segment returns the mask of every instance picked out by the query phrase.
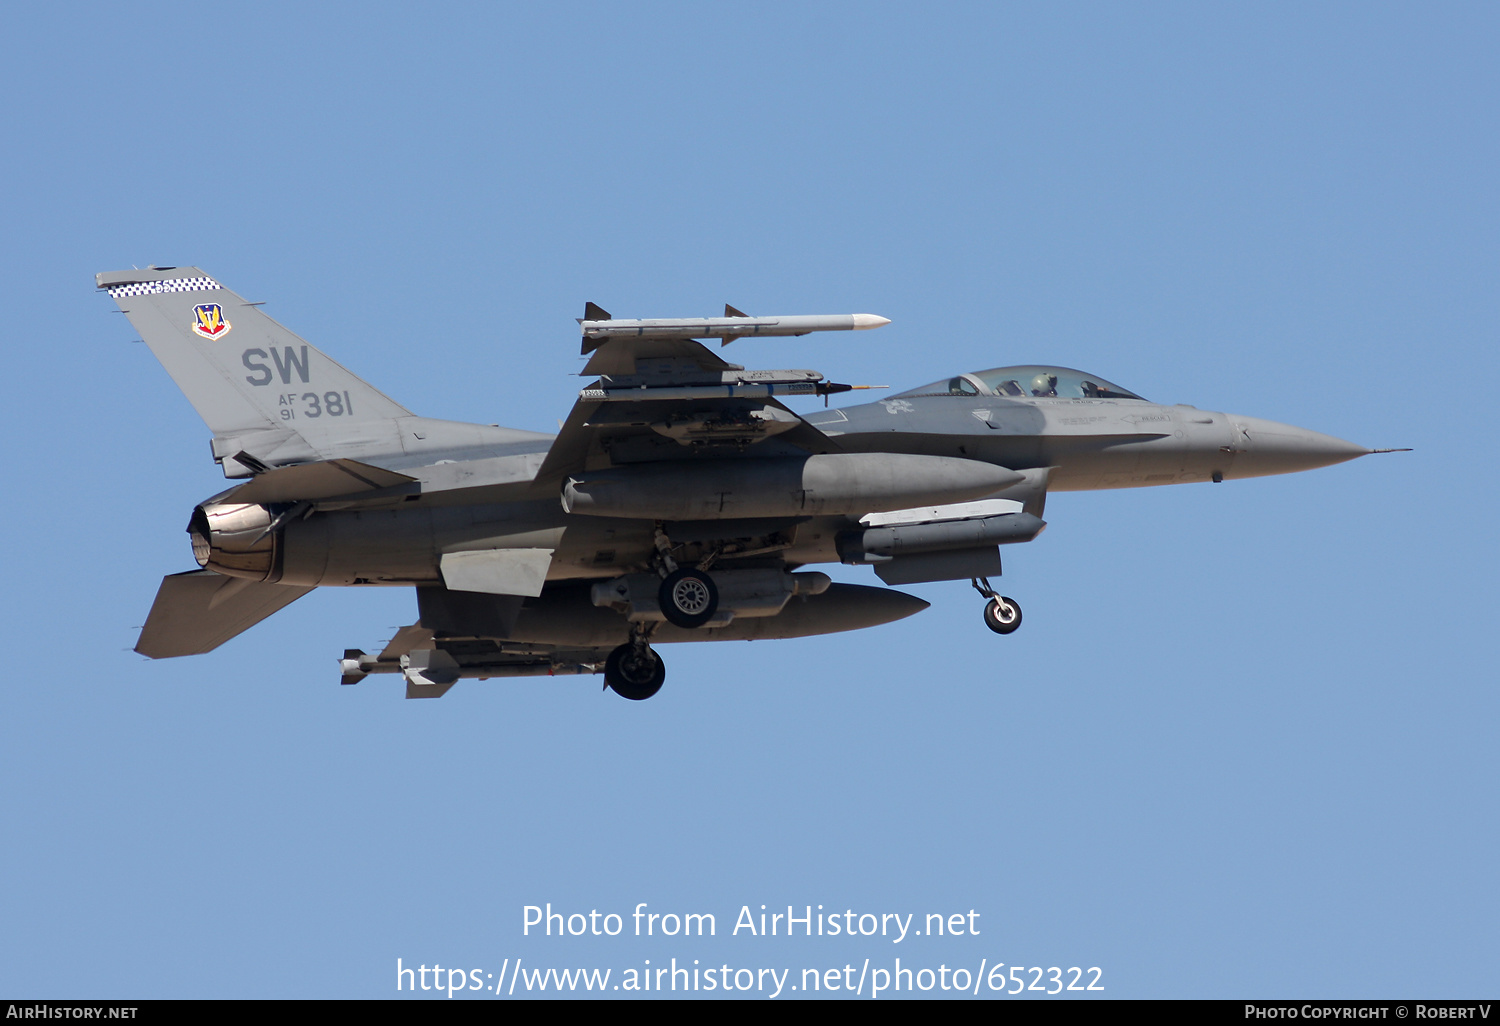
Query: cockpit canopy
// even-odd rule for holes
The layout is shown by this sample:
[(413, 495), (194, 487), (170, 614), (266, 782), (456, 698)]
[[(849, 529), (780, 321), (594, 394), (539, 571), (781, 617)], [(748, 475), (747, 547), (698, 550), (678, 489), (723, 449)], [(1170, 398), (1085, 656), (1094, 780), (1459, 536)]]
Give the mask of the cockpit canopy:
[(901, 393), (902, 396), (947, 395), (981, 396), (990, 395), (1019, 398), (1040, 397), (1142, 400), (1139, 396), (1100, 377), (1070, 368), (1036, 365), (1004, 367), (960, 375)]

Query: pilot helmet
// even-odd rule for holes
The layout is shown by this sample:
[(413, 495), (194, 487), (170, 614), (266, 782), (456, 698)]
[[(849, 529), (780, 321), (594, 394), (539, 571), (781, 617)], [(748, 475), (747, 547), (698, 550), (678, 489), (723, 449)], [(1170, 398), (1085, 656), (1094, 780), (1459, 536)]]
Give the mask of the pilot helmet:
[(1054, 393), (1057, 382), (1057, 375), (1044, 372), (1036, 375), (1032, 382), (1032, 391), (1034, 395), (1049, 395)]

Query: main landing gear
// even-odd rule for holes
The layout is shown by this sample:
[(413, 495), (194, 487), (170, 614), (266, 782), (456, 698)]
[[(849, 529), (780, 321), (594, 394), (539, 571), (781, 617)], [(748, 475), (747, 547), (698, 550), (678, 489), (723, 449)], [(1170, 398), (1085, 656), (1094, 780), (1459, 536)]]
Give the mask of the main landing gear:
[(710, 554), (698, 567), (680, 567), (672, 556), (672, 544), (659, 522), (654, 531), (654, 543), (657, 553), (655, 566), (662, 579), (658, 594), (658, 603), (663, 615), (669, 623), (680, 628), (693, 629), (702, 626), (712, 618), (717, 610), (719, 598), (717, 586), (706, 571), (717, 553)]
[[(717, 586), (707, 572), (712, 556), (697, 567), (679, 566), (671, 555), (672, 545), (659, 523), (655, 529), (656, 569), (662, 578), (657, 595), (660, 610), (667, 622), (679, 628), (692, 629), (700, 627), (712, 619), (717, 610), (719, 598)], [(604, 671), (605, 685), (624, 698), (635, 701), (647, 700), (659, 691), (665, 678), (664, 661), (650, 648), (649, 639), (655, 628), (654, 624), (632, 624), (629, 641), (613, 650), (606, 659)]]
[(983, 612), (983, 618), (986, 625), (997, 634), (1006, 635), (1012, 633), (1020, 627), (1022, 620), (1021, 606), (1013, 599), (997, 594), (990, 585), (987, 578), (978, 578), (971, 581), (974, 588), (987, 599)]
[(705, 571), (690, 567), (679, 567), (668, 573), (662, 581), (658, 593), (658, 600), (663, 616), (674, 626), (690, 629), (700, 627), (712, 618), (718, 607), (718, 590), (713, 580)]

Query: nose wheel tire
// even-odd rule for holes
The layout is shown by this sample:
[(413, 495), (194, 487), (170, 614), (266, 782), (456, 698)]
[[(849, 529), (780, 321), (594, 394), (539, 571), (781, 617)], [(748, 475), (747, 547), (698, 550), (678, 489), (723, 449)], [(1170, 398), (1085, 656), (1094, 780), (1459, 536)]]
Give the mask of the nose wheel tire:
[(700, 627), (714, 616), (718, 603), (718, 592), (712, 578), (706, 573), (695, 568), (683, 567), (674, 571), (662, 580), (658, 594), (660, 608), (667, 621), (677, 627), (690, 629)]
[(664, 662), (651, 648), (627, 643), (616, 648), (607, 657), (604, 674), (605, 684), (622, 697), (634, 701), (641, 701), (652, 697), (660, 690), (665, 678)]
[(993, 631), (1002, 635), (1010, 634), (1020, 627), (1022, 620), (1022, 612), (1019, 604), (1009, 597), (994, 595), (985, 605), (983, 612), (984, 623)]

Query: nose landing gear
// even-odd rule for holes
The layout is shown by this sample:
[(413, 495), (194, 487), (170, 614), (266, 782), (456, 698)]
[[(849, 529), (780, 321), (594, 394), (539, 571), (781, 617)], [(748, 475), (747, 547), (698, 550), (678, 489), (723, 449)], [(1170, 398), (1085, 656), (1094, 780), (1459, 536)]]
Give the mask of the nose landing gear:
[(987, 599), (983, 612), (985, 625), (997, 634), (1006, 635), (1016, 631), (1022, 623), (1022, 614), (1020, 604), (1013, 599), (997, 594), (990, 585), (987, 578), (976, 578), (971, 581), (974, 588)]

